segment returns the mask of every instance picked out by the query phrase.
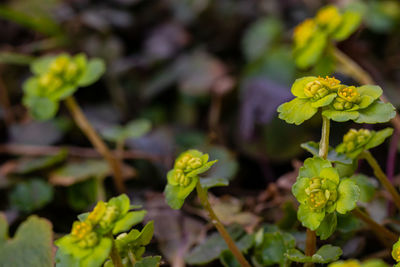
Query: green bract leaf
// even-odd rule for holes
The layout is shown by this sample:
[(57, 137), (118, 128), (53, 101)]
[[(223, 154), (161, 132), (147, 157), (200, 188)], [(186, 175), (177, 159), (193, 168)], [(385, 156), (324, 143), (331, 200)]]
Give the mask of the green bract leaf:
[(229, 185), (229, 181), (227, 179), (223, 178), (215, 178), (211, 177), (209, 178), (200, 178), (200, 181), (199, 179), (201, 186), (205, 189), (209, 189), (215, 187), (223, 186), (227, 186)]
[(325, 240), (331, 236), (334, 232), (336, 230), (337, 222), (337, 217), (335, 212), (327, 214), (326, 215), (320, 225), (317, 229), (316, 232), (317, 236), (319, 236), (321, 240)]
[(167, 185), (164, 192), (166, 199), (167, 204), (172, 208), (175, 209), (180, 209), (182, 206), (186, 198), (193, 190), (196, 186), (198, 179), (198, 177), (194, 176), (196, 177), (191, 177), (191, 181), (190, 184), (184, 187), (179, 185), (175, 185), (167, 184)]
[(304, 99), (296, 98), (288, 102), (284, 103), (279, 106), (277, 110), (278, 110), (279, 114), (279, 118), (286, 121), (288, 123), (299, 125), (305, 121), (306, 120), (310, 119), (318, 110), (318, 108), (313, 107), (311, 102), (307, 99)]
[(298, 67), (303, 69), (311, 66), (317, 62), (321, 56), (327, 45), (327, 35), (320, 31), (316, 31), (312, 37), (306, 45), (300, 48), (295, 48), (294, 52), (295, 62)]
[(308, 83), (309, 83), (316, 80), (318, 78), (314, 76), (306, 76), (308, 77), (304, 77), (297, 79), (296, 79), (291, 88), (291, 91), (293, 95), (299, 98), (307, 98), (309, 97), (305, 95), (304, 90), (304, 89)]
[(304, 165), (300, 169), (298, 178), (303, 177), (311, 178), (316, 177), (318, 177), (323, 169), (326, 168), (332, 167), (332, 164), (327, 160), (325, 160), (320, 157), (314, 157), (312, 158), (308, 158), (304, 161)]
[(78, 86), (85, 87), (92, 84), (98, 80), (104, 73), (106, 68), (103, 60), (98, 58), (97, 58), (89, 60), (86, 69), (83, 74), (77, 82)]
[(361, 23), (362, 15), (357, 12), (350, 11), (346, 11), (342, 16), (342, 20), (340, 24), (332, 34), (333, 39), (340, 41), (347, 39), (352, 33), (354, 33)]
[(139, 138), (143, 136), (148, 133), (151, 129), (151, 122), (147, 120), (143, 119), (139, 119), (141, 120), (135, 120), (130, 122), (125, 126), (124, 127), (118, 126), (108, 128), (104, 131), (102, 133), (103, 137), (107, 140), (109, 141), (116, 142), (132, 138), (133, 139)]
[(48, 120), (54, 117), (56, 114), (58, 110), (59, 106), (58, 102), (55, 102), (47, 98), (41, 97), (36, 97), (32, 96), (32, 97), (27, 96), (23, 98), (23, 102), (29, 109), (29, 111), (33, 118), (34, 118), (38, 120)]
[(373, 148), (378, 146), (384, 142), (386, 138), (390, 137), (393, 133), (393, 129), (391, 128), (387, 128), (382, 130), (381, 130), (374, 133), (372, 137), (368, 142), (365, 147), (366, 150)]
[(55, 56), (44, 56), (35, 60), (31, 63), (30, 68), (31, 72), (35, 74), (42, 74), (47, 72), (51, 63), (57, 57)]
[(322, 113), (322, 115), (330, 119), (338, 122), (342, 122), (350, 120), (354, 120), (358, 118), (359, 116), (359, 112), (357, 111), (342, 111), (327, 109), (329, 110), (324, 110)]
[(114, 235), (119, 233), (124, 232), (130, 229), (135, 225), (141, 222), (144, 218), (147, 212), (143, 210), (141, 211), (135, 211), (129, 212), (123, 217), (117, 221), (112, 231)]
[(295, 196), (298, 201), (299, 202), (303, 204), (305, 203), (308, 197), (308, 196), (305, 190), (310, 184), (311, 180), (310, 178), (299, 178), (301, 179), (297, 179), (296, 183), (293, 185), (292, 190), (293, 195)]
[(392, 104), (388, 103), (384, 103), (380, 101), (376, 101), (365, 109), (359, 110), (359, 117), (353, 121), (357, 123), (370, 123), (368, 124), (381, 123), (387, 122), (391, 119), (395, 117), (396, 113), (395, 109)]
[[(332, 162), (338, 162), (347, 164), (351, 164), (353, 160), (345, 156), (347, 155), (337, 153), (336, 150), (331, 147), (329, 147), (329, 151), (328, 154), (327, 159)], [(311, 142), (303, 143), (302, 142), (301, 147), (309, 152), (314, 156), (318, 156), (319, 154), (319, 145), (317, 142), (309, 141)]]
[(358, 200), (360, 196), (360, 190), (357, 185), (355, 181), (348, 178), (349, 179), (342, 179), (338, 187), (338, 197), (336, 209), (338, 213), (344, 214), (349, 211), (350, 211), (355, 208)]
[(319, 227), (325, 216), (325, 211), (317, 211), (311, 210), (309, 206), (305, 204), (300, 204), (298, 211), (298, 218), (302, 223), (302, 225), (314, 231), (315, 230)]
[(336, 93), (332, 93), (316, 101), (312, 102), (311, 106), (315, 108), (323, 107), (328, 105), (335, 99), (337, 95)]

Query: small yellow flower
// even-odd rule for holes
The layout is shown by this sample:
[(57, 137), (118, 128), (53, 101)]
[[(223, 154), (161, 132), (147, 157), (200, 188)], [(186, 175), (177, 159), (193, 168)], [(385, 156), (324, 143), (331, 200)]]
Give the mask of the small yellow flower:
[(334, 77), (332, 77), (326, 76), (325, 78), (319, 77), (318, 76), (318, 81), (319, 81), (323, 84), (328, 87), (332, 90), (338, 89), (338, 86), (340, 86), (340, 81)]
[(356, 90), (356, 87), (352, 86), (348, 86), (350, 87), (347, 87), (339, 89), (338, 94), (338, 96), (349, 102), (355, 103), (359, 101), (360, 95)]
[(317, 26), (314, 20), (312, 19), (307, 19), (294, 28), (294, 35), (293, 35), (296, 45), (300, 47), (304, 46), (311, 38), (315, 32), (317, 28)]
[(100, 221), (106, 210), (106, 203), (102, 201), (99, 201), (96, 205), (92, 212), (90, 212), (87, 218), (93, 225), (97, 224)]
[(50, 68), (50, 72), (57, 74), (59, 74), (63, 72), (70, 62), (70, 58), (69, 57), (64, 55), (65, 56), (60, 56), (58, 57), (51, 63)]
[(81, 222), (77, 221), (75, 223), (74, 221), (73, 227), (71, 233), (71, 235), (79, 239), (84, 239), (92, 230), (92, 226), (90, 223), (83, 221), (85, 222)]

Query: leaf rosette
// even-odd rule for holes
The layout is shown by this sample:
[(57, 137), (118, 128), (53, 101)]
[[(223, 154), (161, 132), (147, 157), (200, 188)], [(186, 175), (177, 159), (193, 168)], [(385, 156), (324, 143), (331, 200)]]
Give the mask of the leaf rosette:
[(58, 110), (59, 102), (71, 95), (80, 87), (85, 87), (97, 81), (105, 70), (105, 64), (101, 59), (95, 58), (90, 60), (83, 54), (79, 54), (72, 56), (65, 54), (61, 54), (56, 56), (45, 56), (32, 62), (31, 66), (31, 70), (34, 75), (23, 83), (24, 98), (23, 102), (29, 109), (31, 113), (36, 119), (45, 120), (53, 117)]
[(174, 164), (174, 168), (168, 172), (167, 177), (168, 183), (165, 189), (166, 201), (169, 206), (174, 209), (179, 209), (183, 205), (184, 201), (194, 189), (199, 179), (198, 175), (207, 171), (211, 166), (217, 162), (217, 160), (209, 161), (209, 155), (201, 152), (197, 150), (189, 150), (179, 155)]
[(392, 135), (394, 129), (390, 128), (388, 128), (378, 131), (374, 131), (366, 129), (358, 129), (360, 130), (350, 129), (343, 137), (343, 142), (336, 147), (336, 152), (343, 154), (345, 154), (348, 158), (355, 159), (359, 156), (360, 153), (366, 150), (376, 147), (383, 143), (385, 139)]
[[(300, 204), (298, 211), (298, 218), (304, 226), (312, 230), (317, 230), (317, 234), (325, 236), (329, 236), (334, 231), (336, 224), (336, 213), (344, 214), (355, 208), (360, 195), (360, 190), (354, 181), (350, 179), (340, 179), (338, 172), (329, 161), (318, 157), (305, 159), (304, 165), (300, 170), (296, 182), (292, 188), (292, 192)], [(331, 228), (332, 224), (334, 224), (333, 230)], [(321, 227), (324, 229), (317, 229)]]

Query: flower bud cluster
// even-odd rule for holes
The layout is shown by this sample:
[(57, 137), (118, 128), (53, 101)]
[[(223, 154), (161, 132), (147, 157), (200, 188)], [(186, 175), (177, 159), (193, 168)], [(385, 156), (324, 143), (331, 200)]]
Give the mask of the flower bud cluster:
[(316, 210), (319, 211), (326, 207), (327, 207), (333, 204), (337, 199), (337, 193), (336, 188), (330, 188), (324, 184), (327, 182), (323, 179), (319, 177), (313, 177), (310, 184), (305, 190), (305, 191), (308, 196), (308, 198), (307, 203), (312, 210)]
[(307, 83), (304, 88), (304, 94), (308, 97), (315, 101), (320, 99), (337, 90), (340, 85), (340, 81), (334, 78), (335, 77), (330, 77), (326, 76), (326, 78), (319, 77), (315, 80)]
[(333, 105), (333, 107), (337, 110), (347, 110), (352, 108), (354, 104), (358, 103), (360, 100), (360, 95), (357, 91), (355, 86), (350, 86), (348, 87), (340, 88), (338, 91), (338, 97), (334, 100)]
[(55, 91), (60, 88), (66, 83), (72, 82), (78, 76), (81, 71), (77, 63), (76, 63), (67, 55), (61, 55), (53, 60), (49, 67), (47, 72), (40, 75), (39, 80), (39, 85), (44, 88), (51, 92)]
[(71, 230), (71, 236), (77, 239), (77, 245), (81, 248), (87, 248), (96, 246), (99, 240), (98, 235), (97, 233), (93, 231), (93, 227), (90, 221), (78, 222), (78, 221), (73, 224), (72, 232)]
[(343, 139), (343, 143), (344, 145), (340, 152), (341, 153), (349, 153), (363, 146), (369, 141), (372, 136), (371, 132), (367, 129), (362, 129), (358, 130), (352, 129), (349, 132), (344, 135)]

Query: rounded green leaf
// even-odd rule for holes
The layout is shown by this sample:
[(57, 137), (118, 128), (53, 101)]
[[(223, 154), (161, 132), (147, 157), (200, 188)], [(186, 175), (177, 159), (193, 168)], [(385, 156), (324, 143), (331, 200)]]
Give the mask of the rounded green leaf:
[(338, 260), (339, 258), (342, 254), (343, 253), (341, 248), (336, 246), (333, 246), (329, 244), (321, 247), (312, 257), (312, 261), (315, 263), (327, 263)]
[(365, 147), (366, 150), (373, 148), (378, 146), (384, 142), (386, 138), (390, 137), (393, 133), (393, 129), (391, 128), (387, 128), (382, 130), (381, 130), (374, 133), (372, 137), (368, 142)]
[(302, 204), (299, 206), (298, 213), (298, 218), (302, 223), (302, 225), (314, 231), (315, 230), (319, 227), (325, 216), (325, 212), (324, 211), (318, 212), (316, 212), (310, 209), (309, 206), (305, 205), (306, 204)]
[(309, 186), (310, 182), (310, 178), (301, 178), (297, 180), (295, 184), (293, 184), (292, 188), (292, 192), (300, 204), (301, 202), (303, 205), (308, 197), (308, 196), (305, 191), (305, 189)]
[(198, 177), (194, 176), (196, 177), (191, 177), (191, 181), (189, 185), (185, 187), (177, 185), (167, 184), (166, 188), (165, 188), (164, 192), (166, 199), (167, 204), (172, 208), (175, 209), (180, 209), (184, 202), (184, 201), (194, 189), (198, 180)]
[(102, 238), (99, 244), (91, 250), (91, 253), (81, 261), (81, 265), (79, 266), (92, 267), (98, 267), (102, 265), (107, 258), (108, 258), (111, 251), (112, 245), (112, 240), (109, 238)]
[(366, 95), (372, 97), (374, 100), (379, 98), (382, 95), (383, 91), (380, 86), (374, 85), (362, 85), (364, 86), (357, 87), (357, 92), (362, 96)]
[(280, 119), (284, 120), (288, 123), (299, 125), (305, 121), (306, 120), (310, 119), (318, 110), (318, 109), (311, 106), (311, 102), (307, 99), (304, 99), (296, 98), (288, 102), (284, 103), (278, 107), (279, 117)]
[(25, 97), (23, 100), (24, 104), (29, 108), (29, 111), (33, 118), (37, 119), (38, 120), (48, 120), (52, 118), (56, 115), (57, 112), (59, 107), (59, 103), (43, 97)]
[(30, 96), (41, 96), (41, 89), (38, 83), (38, 81), (37, 77), (31, 77), (24, 82), (22, 87), (25, 94), (25, 95)]
[(33, 74), (39, 75), (47, 72), (51, 63), (57, 57), (55, 56), (43, 56), (36, 60), (31, 63), (30, 68)]
[(349, 211), (350, 211), (355, 208), (360, 196), (360, 190), (355, 181), (348, 178), (347, 179), (343, 179), (340, 183), (338, 187), (338, 197), (336, 209), (338, 213), (344, 214)]
[(312, 102), (311, 106), (316, 108), (326, 106), (330, 104), (336, 97), (337, 95), (336, 93), (332, 93), (314, 102)]
[(361, 109), (367, 108), (368, 106), (372, 104), (375, 100), (374, 98), (368, 95), (363, 95), (361, 96), (361, 100), (358, 104), (358, 108)]
[(88, 86), (94, 83), (95, 82), (102, 76), (106, 69), (105, 64), (103, 60), (98, 58), (94, 58), (94, 59), (89, 60), (85, 71), (78, 81), (78, 85), (82, 87)]
[(112, 231), (113, 235), (123, 232), (127, 231), (133, 227), (135, 225), (141, 222), (144, 218), (147, 212), (144, 210), (140, 210), (142, 211), (135, 211), (129, 212), (122, 217), (122, 218), (117, 221)]
[(359, 117), (353, 120), (357, 123), (368, 123), (372, 124), (377, 123), (382, 123), (387, 122), (391, 119), (395, 117), (396, 113), (395, 109), (391, 103), (384, 103), (380, 101), (376, 101), (365, 109), (359, 110)]
[(321, 240), (325, 240), (331, 236), (334, 232), (336, 230), (337, 222), (337, 217), (335, 212), (327, 214), (326, 214), (323, 220), (320, 225), (317, 229), (316, 232), (317, 236), (319, 236)]
[(326, 168), (332, 167), (332, 165), (329, 161), (317, 156), (318, 157), (308, 158), (304, 161), (304, 165), (300, 168), (299, 174), (299, 178), (298, 179), (302, 177), (312, 178), (314, 177), (318, 177), (323, 169)]
[(328, 110), (324, 110), (322, 113), (322, 115), (332, 120), (339, 122), (344, 122), (350, 120), (354, 120), (358, 118), (359, 116), (359, 112), (357, 111), (340, 111), (329, 109)]
[(317, 79), (317, 77), (313, 76), (306, 76), (308, 77), (304, 77), (297, 79), (296, 79), (291, 88), (291, 91), (294, 96), (301, 98), (308, 98), (304, 93), (304, 89), (307, 84)]
[(361, 21), (362, 17), (360, 13), (352, 11), (346, 11), (342, 16), (342, 20), (340, 24), (335, 30), (332, 34), (333, 39), (340, 41), (347, 39), (352, 33), (354, 33), (361, 23)]
[(319, 177), (328, 179), (332, 181), (333, 183), (338, 184), (339, 184), (339, 176), (338, 172), (335, 168), (331, 167), (327, 168), (322, 169), (319, 175)]
[(294, 52), (295, 61), (297, 66), (302, 69), (307, 68), (313, 65), (318, 61), (321, 56), (327, 45), (327, 35), (321, 31), (317, 31), (314, 35), (306, 45), (300, 48), (296, 48)]

